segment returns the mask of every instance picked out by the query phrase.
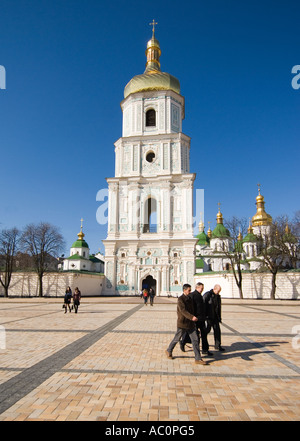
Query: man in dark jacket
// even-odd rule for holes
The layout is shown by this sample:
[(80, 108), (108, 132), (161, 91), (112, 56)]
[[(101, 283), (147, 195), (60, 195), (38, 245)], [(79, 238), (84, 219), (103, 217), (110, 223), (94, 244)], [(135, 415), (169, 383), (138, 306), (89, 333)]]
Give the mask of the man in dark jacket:
[(195, 323), (197, 321), (197, 317), (194, 314), (194, 308), (192, 299), (189, 295), (191, 292), (191, 285), (185, 284), (183, 287), (183, 294), (178, 298), (177, 307), (177, 330), (174, 337), (166, 351), (167, 357), (173, 359), (172, 353), (174, 348), (179, 341), (185, 330), (190, 337), (192, 343), (195, 356), (195, 364), (206, 364), (206, 362), (202, 360), (200, 353), (199, 346), (199, 342), (196, 330)]
[(221, 345), (221, 332), (219, 323), (222, 322), (221, 313), (221, 297), (219, 293), (221, 292), (221, 286), (217, 284), (214, 288), (204, 294), (203, 299), (205, 307), (207, 321), (206, 334), (208, 334), (212, 327), (214, 332), (215, 348), (221, 351), (225, 350)]
[[(196, 318), (197, 316), (196, 328), (198, 336), (199, 342), (201, 336), (202, 350), (202, 354), (211, 356), (213, 355), (208, 349), (209, 347), (207, 339), (206, 327), (205, 322), (206, 318), (205, 307), (202, 294), (204, 287), (204, 283), (198, 282), (195, 287), (195, 291), (193, 291), (190, 295), (193, 301), (194, 311)], [(180, 346), (182, 351), (185, 352), (185, 347), (184, 349), (186, 343), (190, 343), (191, 341), (187, 332), (185, 332), (182, 337), (180, 341)]]

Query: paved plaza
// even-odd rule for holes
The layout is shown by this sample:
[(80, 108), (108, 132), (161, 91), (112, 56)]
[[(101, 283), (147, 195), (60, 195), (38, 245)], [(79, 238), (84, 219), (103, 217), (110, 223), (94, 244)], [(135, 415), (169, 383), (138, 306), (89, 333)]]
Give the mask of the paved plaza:
[(176, 421), (229, 420), (238, 421), (275, 420), (294, 421), (300, 419), (300, 301), (241, 300), (223, 299), (222, 345), (227, 350), (223, 353), (214, 350), (213, 333), (209, 334), (209, 341), (214, 357), (205, 357), (207, 366), (195, 365), (192, 348), (182, 353), (178, 344), (173, 352), (174, 360), (166, 358), (165, 351), (176, 330), (176, 299), (156, 298), (154, 306), (144, 306), (140, 298), (83, 298), (78, 314), (64, 312), (61, 298), (0, 299), (0, 421), (48, 421)]

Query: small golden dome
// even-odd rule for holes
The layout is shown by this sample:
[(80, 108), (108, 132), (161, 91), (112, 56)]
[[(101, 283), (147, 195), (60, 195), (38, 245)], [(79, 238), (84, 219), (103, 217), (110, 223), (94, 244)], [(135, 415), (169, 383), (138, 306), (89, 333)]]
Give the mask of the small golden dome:
[(159, 58), (160, 60), (161, 51), (159, 43), (154, 34), (154, 20), (153, 23), (153, 32), (152, 37), (147, 44), (146, 55), (147, 59), (145, 72), (142, 74), (134, 76), (125, 87), (124, 92), (124, 98), (126, 99), (130, 94), (140, 92), (147, 91), (170, 90), (180, 94), (180, 84), (178, 79), (168, 73), (161, 72), (160, 63)]
[(212, 232), (210, 228), (210, 220), (208, 223), (209, 227), (207, 233), (207, 235), (210, 239), (212, 235)]
[(265, 205), (264, 198), (260, 193), (260, 185), (259, 187), (259, 193), (256, 199), (257, 212), (252, 218), (252, 224), (254, 227), (259, 226), (267, 226), (272, 224), (272, 217), (267, 213), (266, 212), (264, 206)]
[(204, 224), (202, 220), (201, 220), (198, 225), (199, 233), (200, 233), (204, 231)]
[(76, 235), (78, 236), (78, 240), (81, 240), (82, 241), (85, 235), (82, 230), (83, 226), (83, 219), (81, 219), (81, 227), (80, 232)]
[(253, 234), (253, 230), (250, 219), (249, 217), (249, 224), (247, 232), (248, 230), (248, 234)]
[(220, 211), (220, 204), (221, 206), (220, 201), (218, 204), (219, 208), (218, 208), (219, 210), (216, 217), (217, 223), (218, 224), (223, 224), (223, 216), (221, 212)]

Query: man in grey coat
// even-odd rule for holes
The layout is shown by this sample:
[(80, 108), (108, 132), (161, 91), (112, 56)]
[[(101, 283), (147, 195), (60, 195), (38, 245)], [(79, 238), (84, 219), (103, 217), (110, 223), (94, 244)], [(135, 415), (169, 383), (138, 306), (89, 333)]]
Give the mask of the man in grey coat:
[(177, 330), (166, 352), (168, 358), (173, 359), (172, 353), (174, 348), (179, 341), (185, 331), (190, 337), (192, 343), (195, 356), (195, 364), (201, 364), (206, 365), (206, 363), (201, 357), (199, 347), (199, 342), (195, 324), (197, 322), (197, 318), (194, 314), (194, 307), (193, 302), (189, 295), (191, 292), (191, 285), (187, 284), (183, 284), (183, 294), (178, 298), (177, 307)]

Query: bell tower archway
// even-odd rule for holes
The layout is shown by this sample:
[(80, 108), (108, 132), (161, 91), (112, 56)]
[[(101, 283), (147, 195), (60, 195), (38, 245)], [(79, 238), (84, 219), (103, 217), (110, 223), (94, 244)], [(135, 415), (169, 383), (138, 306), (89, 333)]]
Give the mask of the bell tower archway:
[(148, 291), (151, 287), (154, 291), (156, 295), (157, 291), (156, 293), (157, 282), (156, 279), (154, 279), (152, 275), (148, 275), (147, 277), (142, 280), (142, 289), (148, 289)]

